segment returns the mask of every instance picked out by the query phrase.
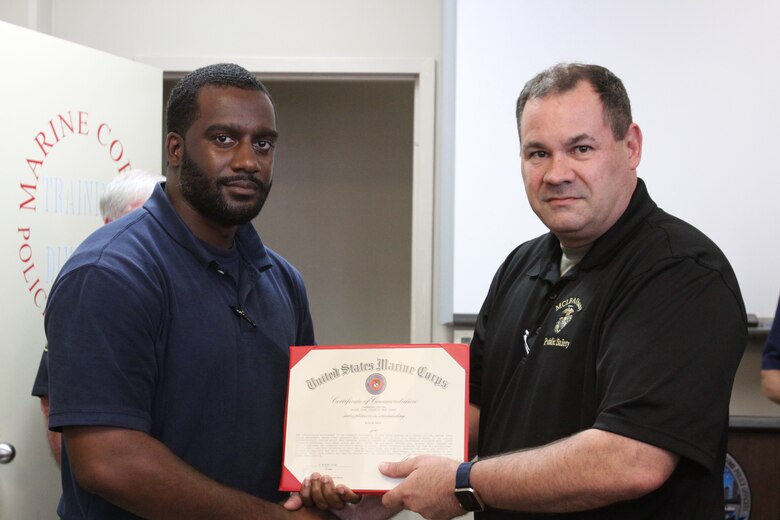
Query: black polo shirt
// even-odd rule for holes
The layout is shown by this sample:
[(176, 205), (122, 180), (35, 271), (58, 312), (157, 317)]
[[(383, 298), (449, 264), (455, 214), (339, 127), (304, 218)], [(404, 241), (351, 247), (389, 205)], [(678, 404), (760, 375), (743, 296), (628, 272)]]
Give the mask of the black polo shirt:
[[(543, 445), (589, 428), (606, 430), (669, 450), (681, 456), (677, 469), (661, 488), (638, 500), (619, 503), (597, 511), (539, 518), (723, 519), (722, 473), (725, 457), (729, 402), (733, 379), (746, 343), (746, 313), (735, 276), (723, 253), (702, 232), (657, 208), (640, 179), (627, 209), (617, 223), (594, 244), (583, 260), (563, 277), (559, 276), (560, 244), (551, 232), (521, 245), (510, 254), (496, 274), (479, 315), (471, 348), (471, 401), (481, 407), (479, 445), (480, 457)], [(480, 518), (536, 518), (532, 515), (490, 511)]]

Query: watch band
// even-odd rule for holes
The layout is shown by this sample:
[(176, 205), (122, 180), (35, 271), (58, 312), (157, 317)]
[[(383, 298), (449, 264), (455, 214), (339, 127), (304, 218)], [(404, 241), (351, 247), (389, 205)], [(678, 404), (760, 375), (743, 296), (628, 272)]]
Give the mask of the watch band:
[(461, 505), (465, 511), (473, 512), (478, 511), (484, 511), (485, 506), (478, 494), (471, 485), (470, 480), (470, 473), (474, 462), (464, 462), (459, 465), (456, 471), (456, 484), (454, 492), (455, 497)]
[(470, 479), (470, 474), (472, 466), (475, 462), (470, 461), (464, 462), (459, 465), (456, 472), (456, 479), (455, 488), (460, 489), (471, 488)]

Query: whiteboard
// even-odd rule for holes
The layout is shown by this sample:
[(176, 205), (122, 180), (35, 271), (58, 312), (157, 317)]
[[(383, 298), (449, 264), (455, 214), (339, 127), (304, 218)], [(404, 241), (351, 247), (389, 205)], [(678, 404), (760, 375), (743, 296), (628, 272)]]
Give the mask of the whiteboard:
[(659, 207), (699, 228), (723, 250), (736, 272), (749, 314), (773, 316), (780, 291), (780, 165), (780, 68), (776, 64), (780, 52), (780, 3), (767, 1), (731, 2), (704, 0), (633, 2), (610, 0), (533, 2), (529, 0), (457, 0), (455, 20), (455, 68), (453, 172), (452, 289), (451, 301), (453, 316), (477, 314), (497, 267), (515, 246), (547, 231), (528, 206), (521, 178), (518, 141), (514, 113), (516, 99), (526, 80), (555, 63), (576, 61), (604, 65), (622, 78), (632, 102), (633, 115), (644, 134), (643, 157), (638, 172)]

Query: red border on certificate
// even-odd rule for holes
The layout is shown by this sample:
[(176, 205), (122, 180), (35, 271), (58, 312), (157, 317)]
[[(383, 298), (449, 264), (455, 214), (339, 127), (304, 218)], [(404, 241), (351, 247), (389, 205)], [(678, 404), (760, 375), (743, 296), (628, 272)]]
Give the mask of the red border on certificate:
[[(395, 447), (409, 439), (429, 438), (454, 440), (455, 451), (451, 451), (453, 442), (445, 449), (426, 440), (420, 447), (432, 450), (413, 454), (431, 453), (466, 460), (468, 455), (469, 397), (469, 350), (466, 344), (368, 344), (364, 345), (290, 346), (290, 374), (285, 414), (282, 475), (279, 490), (284, 491), (299, 491), (303, 479), (315, 471), (330, 475), (338, 485), (342, 483), (359, 493), (382, 493), (395, 486), (395, 481), (381, 475), (376, 467), (379, 462), (397, 460), (386, 457), (372, 461), (373, 452), (365, 455), (365, 467), (353, 471), (352, 465), (363, 466), (363, 459), (356, 463), (352, 441), (357, 437), (363, 442), (369, 435), (368, 431), (352, 434), (352, 423), (378, 424), (379, 437), (385, 442), (390, 438)], [(421, 424), (422, 430), (409, 437), (409, 424), (398, 430), (397, 440), (384, 426), (382, 417), (393, 417), (393, 411), (403, 420), (402, 413), (391, 406), (380, 406), (380, 412), (368, 405), (369, 411), (363, 410), (357, 399), (344, 399), (360, 419), (343, 419), (346, 433), (330, 433), (340, 424), (339, 416), (344, 409), (340, 408), (325, 421), (316, 414), (326, 413), (329, 401), (338, 402), (331, 394), (323, 395), (324, 405), (316, 399), (317, 391), (335, 392), (342, 396), (345, 388), (353, 390), (365, 382), (365, 390), (371, 393), (383, 392), (386, 374), (390, 381), (387, 385), (395, 390), (400, 384), (421, 385), (422, 393), (430, 392), (433, 409), (423, 417), (433, 416), (446, 408), (440, 405), (443, 393), (437, 391), (448, 385), (459, 394), (445, 397), (450, 405), (446, 407), (448, 418), (426, 427), (423, 421), (408, 418), (408, 423)], [(425, 366), (396, 362), (389, 358), (440, 361), (442, 349), (460, 368), (452, 381), (444, 381)], [(369, 357), (377, 361), (333, 366), (333, 359), (365, 359)], [(301, 450), (299, 442), (302, 436), (307, 438), (305, 448)], [(462, 424), (458, 417), (459, 403), (462, 407)], [(425, 401), (417, 390), (415, 400)], [(343, 453), (343, 459), (349, 461), (342, 464), (339, 453)], [(391, 425), (398, 423), (391, 418), (387, 420)], [(462, 425), (463, 437), (456, 430)], [(352, 413), (344, 413), (342, 417), (353, 417)], [(312, 416), (311, 426), (307, 420), (310, 412)], [(400, 349), (418, 349), (405, 353)], [(381, 418), (373, 421), (372, 413)], [(319, 376), (306, 379), (311, 373)], [(311, 358), (313, 350), (319, 355)], [(289, 452), (294, 450), (298, 455), (294, 456)], [(366, 447), (361, 444), (357, 452)], [(301, 464), (303, 450), (305, 462)], [(450, 430), (442, 433), (442, 427)], [(371, 429), (373, 435), (378, 429)]]

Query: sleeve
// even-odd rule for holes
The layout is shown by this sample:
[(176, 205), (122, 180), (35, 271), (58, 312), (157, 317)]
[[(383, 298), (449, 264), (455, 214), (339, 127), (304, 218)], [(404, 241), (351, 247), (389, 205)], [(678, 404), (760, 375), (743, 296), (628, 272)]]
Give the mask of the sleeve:
[(31, 394), (32, 396), (40, 397), (48, 395), (48, 379), (49, 381), (48, 372), (48, 346), (45, 346), (43, 350), (37, 373), (34, 382)]
[(778, 305), (770, 332), (764, 347), (762, 358), (762, 370), (780, 370), (780, 302), (779, 300)]
[(298, 294), (298, 310), (297, 308), (298, 320), (296, 338), (296, 345), (316, 345), (312, 319), (306, 289), (301, 274), (295, 271), (296, 279), (296, 286)]
[(482, 400), (482, 372), (485, 342), (485, 338), (494, 291), (494, 287), (497, 283), (498, 274), (496, 275), (486, 298), (482, 305), (477, 318), (474, 331), (469, 349), (470, 364), (469, 385), (469, 399), (471, 404), (480, 407)]
[(482, 373), (485, 350), (485, 345), (492, 307), (507, 269), (520, 247), (512, 251), (499, 268), (493, 278), (486, 297), (481, 307), (475, 324), (475, 328), (469, 348), (470, 363), (469, 386), (469, 402), (481, 408), (482, 398)]
[(161, 293), (150, 290), (148, 277), (123, 274), (101, 267), (89, 265), (70, 272), (56, 282), (49, 299), (45, 320), (49, 354), (50, 427), (55, 430), (74, 425), (104, 426), (130, 428), (148, 432), (150, 428), (152, 401), (156, 388), (158, 361), (155, 347), (159, 322), (164, 317)]
[(714, 472), (723, 435), (727, 427), (729, 402), (735, 373), (745, 348), (747, 336), (744, 308), (740, 297), (723, 279), (720, 273), (701, 266), (690, 258), (671, 261), (629, 282), (614, 301), (600, 331), (603, 338), (596, 362), (600, 406), (595, 427), (630, 437), (668, 450), (690, 459)]

